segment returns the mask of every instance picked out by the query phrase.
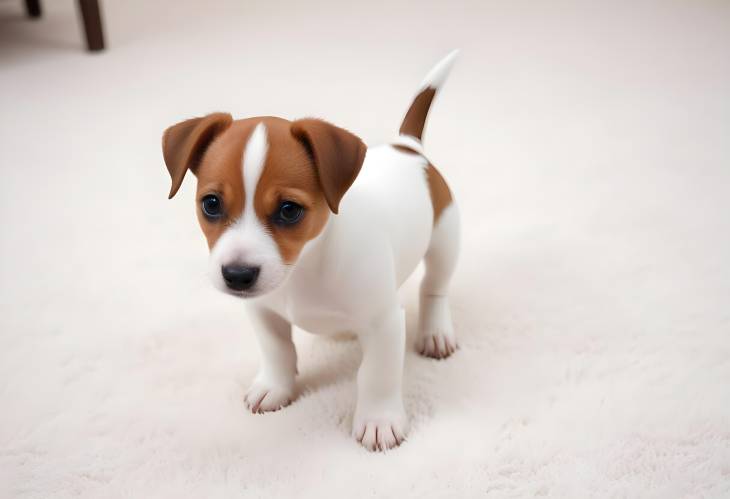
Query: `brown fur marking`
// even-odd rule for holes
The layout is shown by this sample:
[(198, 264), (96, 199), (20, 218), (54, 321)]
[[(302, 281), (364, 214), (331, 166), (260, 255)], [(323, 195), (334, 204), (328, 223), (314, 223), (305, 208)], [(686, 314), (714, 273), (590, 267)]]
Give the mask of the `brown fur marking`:
[[(258, 117), (232, 121), (229, 114), (218, 113), (204, 117), (185, 121), (171, 127), (165, 133), (163, 139), (163, 151), (173, 182), (172, 195), (177, 191), (188, 168), (198, 177), (196, 200), (198, 220), (211, 250), (225, 231), (242, 216), (247, 195), (254, 195), (254, 211), (261, 223), (270, 233), (277, 245), (282, 259), (287, 263), (294, 263), (306, 242), (317, 236), (323, 229), (331, 210), (336, 213), (340, 200), (357, 176), (365, 156), (366, 146), (359, 138), (345, 130), (320, 120), (306, 119), (294, 122), (274, 117)], [(266, 127), (268, 148), (265, 163), (254, 194), (244, 192), (242, 165), (245, 147), (255, 127), (262, 121)], [(296, 224), (284, 226), (272, 222), (283, 201), (295, 202), (304, 208), (303, 216)], [(221, 198), (224, 214), (222, 218), (212, 221), (203, 216), (201, 203), (204, 196), (213, 194)]]
[(191, 170), (195, 173), (207, 149), (213, 140), (232, 123), (232, 116), (227, 113), (212, 113), (207, 116), (189, 119), (172, 126), (165, 130), (162, 140), (163, 155), (172, 183), (169, 198), (173, 197), (181, 185), (187, 170)]
[[(253, 194), (245, 192), (242, 169), (245, 147), (256, 125), (262, 122), (266, 126), (268, 148), (265, 163), (254, 194), (254, 210), (260, 222), (270, 233), (277, 245), (282, 258), (287, 263), (294, 263), (305, 243), (318, 235), (324, 227), (329, 214), (329, 208), (318, 179), (317, 171), (305, 146), (291, 132), (292, 123), (287, 120), (273, 117), (258, 117), (236, 121), (210, 145), (198, 169), (197, 212), (201, 227), (211, 249), (227, 228), (241, 217), (244, 209), (246, 196)], [(290, 226), (277, 225), (271, 221), (283, 201), (292, 201), (304, 207), (304, 214), (299, 222)], [(210, 221), (202, 214), (201, 201), (208, 194), (217, 194), (223, 202), (225, 214), (222, 220)]]
[[(266, 161), (256, 189), (254, 204), (254, 209), (261, 222), (271, 233), (279, 249), (282, 259), (287, 263), (294, 263), (305, 243), (318, 235), (322, 230), (329, 216), (329, 208), (318, 179), (316, 169), (305, 146), (292, 135), (290, 121), (277, 119), (264, 120), (267, 129), (268, 151)], [(298, 223), (288, 226), (283, 226), (270, 222), (284, 200), (295, 202), (304, 208), (304, 214)]]
[(426, 175), (434, 213), (434, 219), (433, 223), (434, 227), (438, 221), (441, 214), (446, 207), (451, 204), (453, 199), (450, 191), (444, 179), (435, 167), (429, 163), (426, 169)]
[(425, 124), (429, 109), (436, 92), (435, 88), (427, 87), (418, 94), (414, 99), (404, 118), (399, 131), (401, 135), (408, 135), (421, 140)]
[(397, 150), (404, 153), (411, 154), (421, 155), (419, 152), (407, 146), (398, 144), (392, 144), (392, 147)]
[[(438, 170), (429, 162), (426, 168), (426, 177), (429, 189), (430, 196), (434, 212), (433, 224), (435, 225), (444, 209), (452, 202), (452, 196), (447, 184)], [(421, 153), (407, 146), (396, 144), (392, 144), (393, 148), (403, 153), (421, 156), (424, 160), (428, 161)]]
[(367, 148), (359, 138), (346, 130), (319, 119), (301, 119), (292, 123), (291, 132), (299, 140), (309, 153), (317, 173), (321, 188), (333, 213), (338, 213), (339, 202), (356, 178), (364, 160)]
[[(225, 230), (241, 216), (245, 200), (241, 162), (244, 148), (257, 122), (253, 120), (237, 120), (219, 137), (211, 144), (206, 153), (197, 172), (198, 181), (196, 199), (196, 211), (201, 228), (211, 249)], [(215, 221), (210, 221), (202, 215), (201, 201), (207, 194), (215, 194), (221, 199), (225, 215), (222, 219)]]

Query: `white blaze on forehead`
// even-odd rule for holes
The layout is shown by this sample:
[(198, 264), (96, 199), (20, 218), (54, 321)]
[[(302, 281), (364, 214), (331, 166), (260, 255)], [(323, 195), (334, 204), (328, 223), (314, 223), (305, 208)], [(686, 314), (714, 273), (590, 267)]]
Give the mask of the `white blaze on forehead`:
[(245, 198), (245, 203), (244, 212), (250, 209), (252, 213), (256, 188), (264, 166), (268, 150), (267, 133), (266, 127), (261, 121), (255, 128), (247, 142), (243, 155), (242, 168)]
[(268, 151), (267, 128), (261, 121), (254, 129), (245, 146), (241, 165), (243, 178), (245, 201), (243, 211), (240, 216), (223, 234), (216, 243), (211, 252), (210, 267), (210, 275), (214, 283), (219, 289), (226, 290), (226, 286), (221, 274), (221, 266), (235, 264), (261, 268), (257, 282), (251, 290), (251, 296), (268, 292), (278, 287), (288, 274), (287, 266), (282, 261), (278, 247), (270, 233), (258, 218), (254, 208), (255, 193), (266, 161)]

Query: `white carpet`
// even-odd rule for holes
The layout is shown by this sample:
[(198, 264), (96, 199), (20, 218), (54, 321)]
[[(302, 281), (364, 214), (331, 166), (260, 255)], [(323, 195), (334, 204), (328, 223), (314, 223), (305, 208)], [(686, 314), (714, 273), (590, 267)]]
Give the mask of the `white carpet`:
[[(726, 2), (661, 2), (630, 6), (532, 2), (500, 3), (301, 2), (105, 1), (110, 50), (98, 56), (83, 53), (73, 3), (47, 1), (45, 19), (33, 23), (21, 17), (21, 1), (0, 2), (0, 498), (437, 497), (729, 497), (730, 487), (730, 5)], [(420, 80), (433, 63), (455, 46), (463, 53), (436, 104), (425, 136), (427, 152), (448, 178), (463, 208), (464, 250), (451, 301), (462, 350), (442, 363), (407, 354), (405, 396), (413, 427), (406, 445), (385, 455), (365, 452), (349, 438), (359, 351), (355, 343), (325, 341), (298, 332), (301, 397), (285, 411), (257, 417), (244, 411), (243, 392), (256, 370), (257, 350), (240, 303), (215, 292), (205, 279), (206, 247), (195, 220), (192, 177), (173, 201), (165, 200), (169, 185), (160, 150), (160, 132), (175, 120), (223, 109), (239, 117), (270, 114), (293, 118), (315, 114), (358, 132), (369, 144), (391, 139)], [(414, 280), (403, 291), (412, 338), (415, 315)]]

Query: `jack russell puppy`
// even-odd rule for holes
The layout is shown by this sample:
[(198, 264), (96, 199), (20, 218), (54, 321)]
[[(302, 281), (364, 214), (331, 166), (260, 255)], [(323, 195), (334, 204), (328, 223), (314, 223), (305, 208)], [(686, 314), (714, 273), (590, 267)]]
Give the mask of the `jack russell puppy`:
[(186, 120), (165, 130), (162, 141), (164, 160), (172, 180), (170, 199), (176, 194), (188, 169), (197, 177), (197, 217), (210, 249), (209, 275), (215, 286), (225, 293), (246, 299), (261, 349), (260, 368), (245, 397), (246, 406), (255, 413), (278, 410), (294, 400), (297, 356), (291, 334), (293, 325), (317, 334), (355, 333), (362, 347), (362, 359), (357, 376), (357, 401), (351, 434), (368, 450), (384, 450), (400, 445), (409, 429), (401, 395), (406, 333), (405, 316), (396, 292), (423, 258), (426, 270), (420, 286), (419, 325), (416, 348), (421, 355), (440, 359), (451, 355), (457, 347), (447, 295), (459, 248), (459, 214), (451, 193), (441, 174), (425, 156), (421, 140), (431, 102), (448, 74), (456, 56), (455, 50), (430, 70), (406, 114), (394, 143), (368, 148), (356, 135), (324, 121), (309, 118), (292, 121), (270, 116), (235, 120), (225, 112)]

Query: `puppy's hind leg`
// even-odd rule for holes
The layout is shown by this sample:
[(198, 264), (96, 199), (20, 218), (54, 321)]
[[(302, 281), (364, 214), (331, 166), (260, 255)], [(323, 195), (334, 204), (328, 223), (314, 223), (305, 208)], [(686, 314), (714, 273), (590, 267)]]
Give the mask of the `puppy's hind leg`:
[(403, 406), (402, 389), (403, 368), (405, 349), (405, 314), (394, 297), (394, 305), (373, 323), (360, 332), (358, 336), (362, 347), (363, 357), (357, 376), (357, 403), (353, 423), (353, 435), (367, 450), (385, 450), (398, 446), (405, 438), (408, 428), (408, 423)]
[(448, 300), (448, 286), (458, 258), (460, 232), (458, 207), (452, 202), (441, 213), (433, 229), (429, 247), (424, 257), (425, 273), (420, 287), (419, 326), (416, 349), (422, 355), (439, 359), (447, 357), (456, 350), (457, 346)]

